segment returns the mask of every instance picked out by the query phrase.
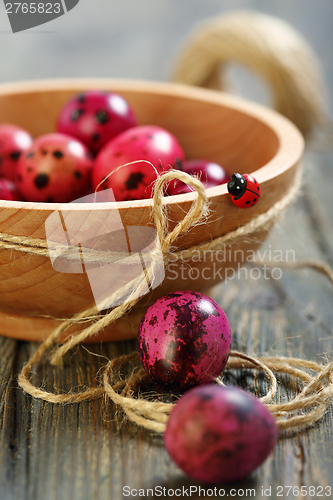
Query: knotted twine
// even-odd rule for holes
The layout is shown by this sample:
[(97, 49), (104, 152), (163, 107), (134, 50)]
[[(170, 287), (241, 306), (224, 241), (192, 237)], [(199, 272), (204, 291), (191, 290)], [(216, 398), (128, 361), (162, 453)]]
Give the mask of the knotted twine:
[[(119, 368), (125, 363), (132, 362), (138, 359), (138, 353), (122, 356), (108, 362), (104, 372), (102, 385), (77, 393), (56, 394), (34, 386), (30, 379), (31, 370), (41, 359), (68, 327), (83, 320), (94, 319), (94, 323), (80, 332), (70, 336), (64, 344), (55, 351), (49, 359), (54, 366), (61, 366), (64, 355), (75, 346), (125, 314), (140, 300), (138, 292), (146, 284), (146, 274), (141, 275), (127, 285), (128, 298), (120, 305), (103, 315), (98, 315), (96, 305), (62, 322), (37, 349), (33, 355), (24, 366), (18, 378), (19, 384), (26, 393), (52, 403), (77, 403), (102, 397), (109, 398), (116, 404), (121, 406), (130, 420), (150, 430), (164, 432), (168, 416), (175, 403), (152, 402), (141, 396), (133, 397), (147, 382), (148, 377), (144, 370), (136, 367), (131, 375), (124, 380), (119, 377)], [(276, 418), (280, 430), (295, 429), (312, 425), (323, 416), (333, 395), (333, 363), (322, 365), (315, 362), (295, 358), (271, 357), (256, 358), (236, 351), (232, 351), (225, 369), (254, 368), (264, 372), (270, 381), (270, 389), (264, 397), (260, 398)], [(169, 253), (169, 249), (177, 238), (202, 221), (208, 216), (209, 206), (206, 190), (199, 180), (180, 171), (170, 171), (160, 176), (155, 186), (152, 212), (159, 240), (161, 244), (165, 266), (171, 254), (173, 259), (184, 255), (184, 251)], [(243, 226), (212, 241), (192, 248), (185, 251), (188, 257), (196, 251), (217, 250), (227, 243), (232, 244), (258, 230), (269, 226), (282, 214), (295, 198), (300, 188), (301, 172), (299, 171), (294, 183), (287, 194), (265, 213), (259, 215)], [(162, 203), (164, 184), (176, 178), (190, 185), (197, 191), (197, 196), (185, 218), (169, 233), (166, 210)], [(287, 374), (301, 381), (303, 388), (291, 401), (279, 403), (274, 402), (277, 392), (277, 380), (274, 373)], [(15, 237), (15, 241), (1, 234), (2, 247), (7, 245), (11, 248), (18, 245), (17, 250), (39, 255), (41, 251), (45, 251), (40, 240), (36, 244), (30, 239)], [(326, 274), (333, 284), (333, 273), (325, 264), (309, 261), (302, 263), (295, 263), (295, 267), (311, 266)], [(153, 258), (148, 271), (153, 273), (156, 264)], [(219, 378), (216, 383), (223, 384)]]

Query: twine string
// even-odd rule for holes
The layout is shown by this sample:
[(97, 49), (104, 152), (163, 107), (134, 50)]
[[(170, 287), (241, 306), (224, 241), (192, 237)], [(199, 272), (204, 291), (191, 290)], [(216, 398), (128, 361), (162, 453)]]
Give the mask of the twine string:
[[(224, 371), (239, 369), (259, 369), (265, 372), (271, 385), (270, 389), (265, 396), (259, 398), (276, 418), (277, 424), (280, 430), (294, 430), (301, 427), (307, 427), (316, 423), (325, 413), (333, 396), (333, 363), (323, 365), (302, 359), (293, 358), (293, 362), (289, 364), (289, 359), (282, 357), (264, 357), (258, 358), (236, 351), (231, 351), (227, 364)], [(176, 403), (152, 402), (144, 398), (141, 393), (140, 399), (134, 396), (134, 392), (139, 387), (142, 392), (144, 382), (150, 381), (148, 375), (142, 370), (136, 374), (132, 374), (122, 383), (126, 386), (121, 393), (117, 393), (116, 380), (116, 370), (130, 359), (138, 358), (138, 353), (132, 353), (109, 362), (104, 373), (104, 386), (107, 396), (116, 404), (121, 406), (130, 420), (148, 429), (163, 433), (166, 428), (167, 418)], [(281, 374), (287, 374), (301, 381), (304, 385), (303, 389), (288, 402), (277, 403), (273, 402), (277, 392), (277, 379), (273, 372), (277, 372)], [(314, 371), (316, 375), (310, 375), (309, 371)]]
[[(169, 249), (174, 241), (191, 227), (200, 222), (208, 213), (208, 201), (205, 189), (200, 180), (180, 171), (170, 171), (159, 177), (155, 187), (153, 200), (154, 206), (153, 215), (159, 241), (161, 244), (163, 257), (166, 264), (171, 255)], [(248, 236), (256, 231), (271, 225), (291, 204), (299, 190), (301, 182), (301, 169), (299, 169), (294, 182), (287, 194), (266, 212), (257, 216), (244, 225), (210, 242), (195, 246), (190, 249), (173, 254), (173, 258), (181, 258), (188, 257), (199, 251), (216, 250), (226, 243), (236, 242), (240, 238)], [(139, 300), (138, 290), (146, 286), (146, 274), (142, 273), (116, 293), (123, 293), (125, 287), (129, 292), (125, 301), (106, 314), (98, 316), (94, 323), (83, 330), (70, 336), (67, 340), (52, 356), (51, 361), (52, 365), (61, 365), (63, 356), (74, 347), (127, 313)], [(199, 194), (184, 218), (169, 234), (167, 218), (162, 201), (164, 184), (174, 179), (178, 179), (191, 185)], [(69, 327), (89, 317), (96, 315), (98, 307), (95, 306), (79, 313), (61, 323), (42, 344), (35, 354), (35, 363), (39, 361), (42, 355)], [(26, 251), (32, 254), (39, 254), (40, 247), (36, 249), (34, 238), (23, 238), (21, 248), (19, 244), (19, 237), (14, 237), (20, 251)], [(21, 374), (20, 383), (23, 382), (26, 391), (28, 387), (27, 370), (23, 369)], [(154, 268), (157, 264), (156, 259), (151, 259), (149, 273), (154, 274)], [(2, 235), (1, 247), (6, 248), (6, 237)], [(10, 245), (12, 238), (7, 238)]]
[[(159, 239), (161, 243), (163, 255), (167, 255), (168, 245), (173, 243), (177, 237), (199, 221), (208, 211), (208, 200), (204, 186), (199, 180), (183, 172), (173, 171), (162, 174), (155, 185), (154, 196), (154, 204), (155, 209), (153, 213)], [(104, 315), (100, 315), (94, 323), (83, 330), (70, 336), (62, 346), (57, 349), (50, 359), (51, 363), (56, 366), (61, 366), (65, 354), (87, 338), (95, 334), (127, 313), (140, 299), (140, 289), (144, 290), (146, 286), (146, 274), (143, 272), (124, 287), (131, 291), (123, 303)], [(33, 366), (40, 361), (43, 355), (66, 330), (72, 325), (97, 313), (96, 305), (62, 322), (47, 338), (23, 367), (18, 380), (24, 391), (35, 397), (39, 397), (51, 402), (73, 402), (73, 395), (58, 395), (36, 388), (30, 380), (30, 372)], [(192, 204), (191, 208), (182, 221), (169, 233), (166, 214), (162, 202), (164, 184), (176, 178), (190, 185), (196, 190), (198, 195)], [(77, 394), (77, 401), (88, 399), (91, 395), (98, 398), (103, 394), (94, 388)], [(27, 244), (26, 249), (29, 253), (35, 254), (34, 241), (24, 238), (23, 244)], [(149, 270), (153, 275), (157, 263), (155, 259), (151, 259)], [(19, 244), (19, 237), (15, 237), (15, 243)]]
[[(159, 240), (162, 245), (162, 249), (170, 254), (170, 248), (179, 235), (183, 234), (196, 224), (207, 217), (209, 207), (206, 192), (200, 180), (183, 172), (175, 170), (171, 170), (161, 176), (155, 188), (153, 215)], [(191, 258), (196, 252), (212, 251), (218, 250), (226, 243), (233, 243), (242, 238), (262, 229), (269, 228), (273, 222), (279, 219), (296, 198), (301, 186), (302, 170), (299, 166), (294, 182), (284, 197), (279, 200), (269, 209), (238, 228), (208, 242), (196, 245), (188, 249), (172, 252), (172, 258)], [(183, 220), (168, 235), (168, 223), (161, 197), (164, 184), (176, 179), (191, 185), (199, 194), (197, 199)], [(41, 255), (49, 258), (48, 245), (46, 240), (28, 237), (15, 236), (0, 232), (0, 249), (8, 249), (28, 253), (32, 255)], [(106, 251), (97, 251), (93, 249), (85, 249), (85, 260), (103, 264), (108, 264), (122, 257), (121, 251), (115, 256)], [(60, 252), (66, 250), (66, 259), (78, 259), (77, 248), (72, 252), (59, 243), (52, 242), (52, 246)], [(129, 264), (135, 262), (134, 258)]]
[[(174, 79), (181, 82), (215, 88), (223, 88), (225, 77), (223, 72), (230, 61), (244, 64), (267, 81), (272, 89), (275, 108), (294, 122), (305, 135), (309, 135), (317, 124), (323, 128), (328, 126), (322, 80), (316, 59), (306, 41), (285, 22), (268, 16), (252, 12), (237, 12), (225, 15), (208, 22), (194, 33), (179, 60)], [(139, 302), (140, 290), (146, 288), (146, 274), (143, 273), (115, 293), (112, 297), (127, 296), (123, 303), (102, 315), (98, 312), (103, 304), (95, 305), (63, 321), (38, 348), (23, 367), (18, 379), (19, 384), (26, 393), (49, 402), (58, 404), (75, 403), (103, 397), (122, 407), (128, 419), (150, 430), (164, 432), (168, 416), (175, 404), (148, 400), (140, 393), (150, 379), (143, 369), (137, 365), (126, 379), (120, 378), (120, 370), (127, 362), (138, 363), (138, 353), (122, 356), (108, 362), (104, 371), (101, 385), (76, 393), (56, 394), (37, 387), (31, 381), (32, 368), (45, 356), (53, 365), (61, 367), (66, 353), (82, 342), (129, 312)], [(205, 219), (210, 209), (205, 189), (199, 180), (178, 171), (170, 171), (159, 178), (155, 186), (152, 213), (165, 266), (172, 255), (173, 262), (210, 250), (215, 252), (228, 243), (233, 245), (263, 229), (268, 229), (285, 211), (294, 200), (301, 183), (301, 170), (285, 196), (266, 212), (253, 218), (246, 224), (211, 241), (180, 251), (171, 247), (177, 238)], [(248, 369), (264, 372), (269, 382), (269, 390), (260, 399), (274, 415), (280, 430), (290, 430), (313, 425), (326, 411), (333, 395), (333, 363), (322, 365), (315, 362), (300, 359), (269, 356), (258, 358), (232, 350), (226, 369)], [(192, 186), (198, 194), (189, 211), (173, 230), (169, 232), (166, 208), (162, 202), (164, 184), (174, 179), (178, 179)], [(49, 243), (41, 239), (18, 236), (0, 233), (0, 248), (49, 258)], [(277, 380), (283, 373), (299, 381), (304, 387), (289, 401), (276, 402), (279, 397)], [(296, 263), (280, 263), (281, 266), (297, 268), (310, 267), (324, 274), (333, 282), (333, 271), (324, 263), (309, 260)], [(119, 254), (89, 249), (85, 254), (85, 261), (107, 264), (121, 258)], [(91, 319), (91, 324), (83, 330), (68, 337), (63, 345), (53, 350), (54, 346), (69, 327)], [(66, 259), (77, 259), (77, 251), (54, 242), (55, 250), (61, 255), (66, 251)], [(157, 262), (152, 257), (147, 271), (149, 276), (155, 277)], [(157, 254), (157, 247), (150, 255)]]
[[(183, 172), (174, 171), (167, 172), (159, 177), (154, 188), (154, 195), (153, 199), (154, 207), (153, 214), (158, 236), (157, 245), (161, 244), (162, 253), (166, 264), (167, 252), (170, 245), (182, 234), (188, 231), (188, 229), (198, 223), (208, 210), (208, 200), (204, 186), (199, 180)], [(76, 345), (82, 342), (89, 337), (96, 334), (102, 329), (126, 314), (134, 305), (138, 303), (147, 285), (146, 274), (154, 276), (155, 270), (159, 263), (157, 259), (151, 259), (145, 273), (144, 271), (136, 278), (116, 292), (115, 295), (107, 299), (112, 301), (114, 296), (125, 291), (130, 291), (124, 302), (90, 326), (73, 336), (62, 346), (56, 351), (51, 360), (51, 364), (59, 365), (64, 355)], [(198, 194), (187, 214), (169, 234), (166, 214), (162, 204), (164, 185), (176, 178), (190, 185), (195, 188)]]
[[(128, 285), (129, 296), (124, 303), (105, 314), (98, 316), (96, 306), (88, 309), (61, 323), (38, 348), (23, 368), (19, 376), (19, 384), (24, 391), (35, 397), (53, 403), (74, 403), (95, 399), (104, 396), (123, 409), (128, 419), (145, 428), (158, 432), (164, 432), (168, 416), (175, 404), (158, 401), (149, 401), (142, 397), (134, 397), (150, 379), (143, 369), (134, 369), (131, 375), (124, 380), (120, 379), (117, 375), (124, 364), (138, 361), (138, 353), (121, 356), (108, 362), (104, 371), (101, 385), (77, 393), (57, 394), (36, 387), (30, 380), (31, 369), (54, 344), (68, 327), (88, 317), (95, 317), (96, 321), (81, 332), (73, 335), (51, 355), (50, 360), (53, 365), (61, 366), (64, 355), (76, 345), (128, 312), (138, 301), (133, 292), (145, 284), (145, 278), (143, 274)], [(315, 362), (295, 358), (273, 357), (256, 358), (233, 350), (229, 358), (226, 369), (255, 369), (265, 373), (270, 385), (268, 392), (260, 398), (273, 414), (281, 431), (293, 429), (314, 424), (326, 411), (333, 394), (333, 363), (324, 366)], [(199, 180), (178, 171), (170, 171), (159, 178), (155, 186), (153, 216), (165, 264), (167, 264), (172, 244), (177, 238), (206, 217), (209, 207), (205, 189)], [(187, 258), (194, 251), (218, 250), (225, 242), (232, 243), (270, 225), (281, 215), (294, 199), (299, 189), (301, 180), (299, 172), (293, 185), (288, 193), (270, 209), (239, 228), (212, 241), (181, 252), (173, 252), (173, 257), (182, 258), (185, 254)], [(164, 184), (175, 178), (192, 185), (198, 194), (185, 218), (169, 233), (167, 216), (162, 200)], [(291, 401), (276, 403), (278, 385), (275, 373), (288, 375), (301, 381), (305, 386)], [(333, 272), (326, 264), (313, 261), (305, 261), (301, 263), (279, 263), (288, 267), (299, 267), (310, 266), (326, 275), (333, 284)], [(26, 251), (37, 254), (41, 247), (25, 239), (27, 246)], [(154, 258), (149, 271), (154, 272)], [(15, 245), (19, 245), (20, 240), (16, 239)]]

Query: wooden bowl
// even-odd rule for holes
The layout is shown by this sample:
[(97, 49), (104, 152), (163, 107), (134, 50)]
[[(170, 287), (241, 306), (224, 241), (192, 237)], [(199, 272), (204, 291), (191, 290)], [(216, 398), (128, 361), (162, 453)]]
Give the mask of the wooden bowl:
[[(90, 88), (113, 90), (123, 95), (133, 107), (141, 124), (155, 124), (164, 127), (177, 136), (188, 157), (206, 158), (224, 165), (228, 172), (254, 173), (262, 188), (262, 195), (259, 203), (251, 209), (244, 210), (234, 207), (225, 184), (208, 190), (211, 211), (208, 221), (194, 228), (176, 241), (176, 246), (185, 249), (225, 234), (248, 222), (254, 217), (266, 211), (286, 194), (294, 182), (303, 150), (303, 139), (299, 131), (291, 122), (271, 109), (221, 92), (196, 88), (177, 84), (99, 79), (80, 79), (27, 82), (0, 85), (0, 123), (13, 123), (28, 129), (34, 137), (54, 131), (56, 118), (61, 106), (74, 94)], [(4, 248), (0, 250), (0, 331), (2, 335), (27, 340), (43, 340), (62, 319), (93, 305), (94, 299), (86, 274), (66, 274), (54, 270), (48, 257), (35, 255)], [(240, 256), (237, 261), (190, 262), (186, 264), (188, 270), (197, 269), (184, 277), (167, 272), (163, 283), (151, 293), (143, 297), (138, 305), (130, 314), (111, 325), (91, 340), (114, 340), (135, 337), (143, 309), (158, 297), (179, 289), (205, 291), (223, 278), (226, 267), (234, 266), (243, 260)], [(1, 233), (32, 238), (45, 239), (45, 220), (60, 206), (56, 204), (0, 201)], [(71, 204), (69, 208), (86, 217), (93, 217), (96, 211), (118, 211), (125, 226), (151, 226), (152, 199), (125, 202), (98, 204)], [(184, 217), (196, 195), (191, 193), (165, 198), (171, 229)], [(258, 248), (268, 231), (260, 231), (236, 245), (245, 252)], [(215, 262), (219, 270), (211, 271)]]

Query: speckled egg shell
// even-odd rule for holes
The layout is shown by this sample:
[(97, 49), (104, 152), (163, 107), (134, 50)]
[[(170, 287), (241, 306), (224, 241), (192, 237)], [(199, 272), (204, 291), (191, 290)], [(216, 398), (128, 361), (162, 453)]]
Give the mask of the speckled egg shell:
[(64, 105), (59, 114), (57, 122), (57, 132), (67, 134), (76, 138), (82, 142), (95, 154), (111, 139), (129, 128), (137, 125), (137, 120), (134, 112), (128, 102), (122, 96), (115, 92), (96, 90), (92, 89), (74, 96)]
[(185, 291), (171, 293), (157, 300), (153, 305), (148, 308), (139, 325), (138, 346), (141, 362), (153, 381), (166, 387), (183, 390), (195, 385), (212, 382), (223, 370), (229, 355), (232, 338), (231, 328), (227, 316), (218, 304), (208, 297), (198, 292)]
[(92, 183), (94, 190), (112, 189), (116, 201), (124, 201), (149, 198), (153, 196), (154, 185), (159, 175), (165, 170), (169, 169), (184, 159), (184, 153), (176, 137), (164, 128), (152, 125), (146, 125), (131, 128), (120, 134), (106, 144), (99, 153), (96, 158), (92, 174)]
[(5, 180), (0, 179), (0, 199), (3, 200), (8, 200), (13, 201), (14, 199), (5, 182), (7, 180), (3, 179)]
[(58, 133), (49, 133), (36, 138), (31, 147), (20, 157), (16, 171), (16, 181), (19, 190), (26, 201), (64, 203), (72, 201), (83, 196), (89, 188), (93, 159), (91, 153), (85, 145), (73, 137)]
[(274, 448), (278, 439), (278, 428), (272, 415), (266, 407), (256, 398), (250, 394), (237, 388), (208, 385), (192, 389), (181, 397), (170, 414), (164, 438), (165, 446), (170, 456), (187, 475), (196, 480), (211, 483), (219, 483), (230, 482), (242, 479), (260, 465), (268, 456)]
[[(0, 124), (0, 177), (13, 181), (14, 181), (17, 164), (21, 155), (31, 147), (33, 140), (30, 134), (24, 129), (12, 124)], [(6, 200), (11, 198), (2, 198)]]

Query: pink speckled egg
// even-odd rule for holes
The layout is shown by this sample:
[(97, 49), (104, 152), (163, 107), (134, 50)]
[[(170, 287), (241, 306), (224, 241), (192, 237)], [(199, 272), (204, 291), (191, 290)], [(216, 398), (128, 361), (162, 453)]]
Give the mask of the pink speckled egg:
[(137, 125), (137, 120), (134, 112), (128, 102), (120, 95), (114, 92), (97, 90), (89, 90), (73, 97), (63, 106), (58, 117), (57, 126), (57, 132), (69, 135), (76, 138), (86, 145), (96, 155), (106, 143), (114, 137), (129, 128)]
[(13, 124), (0, 124), (0, 174), (1, 178), (10, 179), (8, 180), (14, 181), (18, 161), (22, 154), (31, 147), (33, 140), (30, 134), (24, 129)]
[(168, 294), (158, 300), (148, 308), (139, 325), (138, 346), (141, 362), (153, 381), (166, 387), (175, 389), (183, 390), (195, 385), (212, 382), (222, 371), (227, 362), (231, 346), (232, 336), (230, 325), (227, 316), (217, 303), (201, 293), (189, 291), (180, 291)]
[(83, 143), (68, 135), (57, 133), (50, 133), (38, 137), (19, 160), (16, 170), (16, 182), (19, 190), (26, 201), (64, 203), (74, 200), (83, 196), (89, 187), (93, 161), (91, 153)]
[(112, 189), (116, 201), (124, 201), (149, 198), (153, 196), (154, 185), (159, 175), (184, 159), (184, 153), (176, 137), (164, 128), (153, 125), (144, 125), (130, 128), (115, 137), (104, 146), (97, 156), (95, 162), (92, 174), (92, 181), (93, 189), (103, 190)]
[(237, 388), (212, 385), (193, 388), (183, 395), (176, 404), (169, 417), (164, 438), (165, 447), (170, 456), (175, 462), (187, 475), (196, 480), (211, 483), (220, 483), (240, 480), (251, 472), (263, 462), (273, 450), (278, 440), (278, 428), (272, 415), (264, 404), (250, 394)]

